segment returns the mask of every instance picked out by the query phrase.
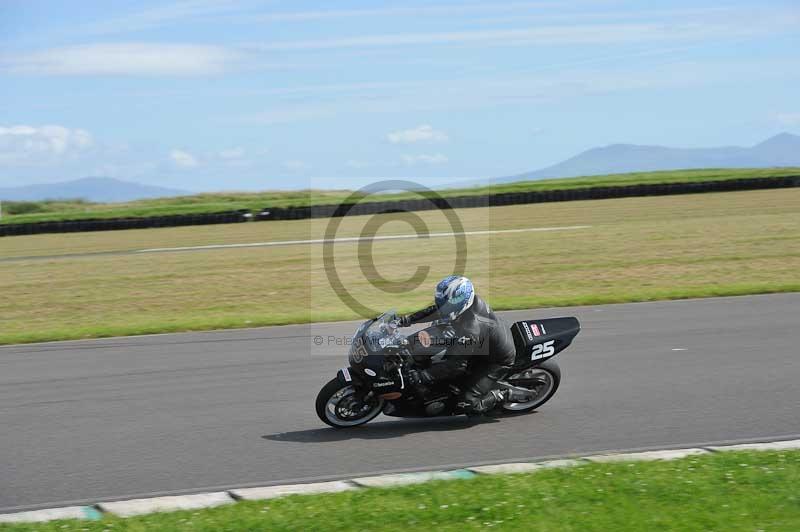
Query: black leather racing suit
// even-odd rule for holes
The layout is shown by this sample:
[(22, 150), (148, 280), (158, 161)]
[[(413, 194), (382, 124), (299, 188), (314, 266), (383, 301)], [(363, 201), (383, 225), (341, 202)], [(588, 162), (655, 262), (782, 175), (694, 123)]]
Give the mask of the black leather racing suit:
[[(490, 392), (495, 388), (496, 382), (506, 376), (514, 362), (516, 351), (510, 329), (503, 320), (496, 316), (487, 303), (476, 295), (472, 306), (451, 323), (457, 340), (448, 346), (445, 358), (441, 363), (435, 364), (427, 370), (433, 381), (454, 380), (463, 382), (465, 411), (469, 413), (482, 413), (492, 409), (496, 405), (497, 397)], [(410, 324), (434, 320), (438, 318), (437, 307), (433, 305), (405, 317), (404, 324)]]

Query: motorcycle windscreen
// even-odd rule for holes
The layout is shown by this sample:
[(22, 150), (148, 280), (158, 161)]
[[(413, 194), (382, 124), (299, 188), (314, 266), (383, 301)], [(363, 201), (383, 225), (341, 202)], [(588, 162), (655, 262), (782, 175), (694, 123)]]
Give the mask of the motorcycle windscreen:
[(580, 330), (580, 324), (577, 318), (571, 317), (518, 321), (511, 326), (512, 334), (517, 352), (515, 366), (524, 366), (543, 361), (555, 355), (570, 345), (573, 340)]

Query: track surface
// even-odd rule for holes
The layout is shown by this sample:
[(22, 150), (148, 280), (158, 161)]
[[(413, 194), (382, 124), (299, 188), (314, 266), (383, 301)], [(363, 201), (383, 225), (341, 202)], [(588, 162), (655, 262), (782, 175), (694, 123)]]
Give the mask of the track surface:
[(347, 476), (384, 471), (409, 470), (617, 449), (691, 445), (698, 443), (800, 434), (800, 294), (777, 295), (507, 312), (505, 318), (577, 315), (584, 328), (571, 348), (559, 356), (565, 379), (557, 396), (537, 413), (476, 424), (462, 418), (414, 421), (380, 417), (368, 426), (349, 431), (328, 430), (316, 417), (312, 403), (319, 388), (346, 362), (345, 347), (314, 347), (313, 335), (349, 337), (356, 324), (344, 323), (0, 347), (0, 511), (163, 493)]

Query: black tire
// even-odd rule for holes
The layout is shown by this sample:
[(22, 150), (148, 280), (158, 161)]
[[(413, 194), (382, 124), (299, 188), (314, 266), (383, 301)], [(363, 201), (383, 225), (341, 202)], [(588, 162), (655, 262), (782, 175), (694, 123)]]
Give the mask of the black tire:
[(352, 388), (352, 385), (346, 384), (342, 384), (338, 378), (332, 378), (320, 391), (315, 401), (316, 412), (321, 421), (332, 427), (339, 429), (350, 428), (362, 425), (370, 421), (380, 414), (383, 408), (384, 400), (380, 398), (376, 405), (363, 417), (351, 420), (344, 420), (338, 417), (328, 409), (329, 403), (336, 393), (347, 388)]
[[(558, 389), (561, 379), (561, 372), (560, 368), (554, 360), (549, 360), (531, 369), (544, 371), (548, 375), (550, 380), (548, 388), (541, 397), (536, 397), (530, 404), (526, 403), (506, 403), (501, 406), (501, 410), (507, 414), (521, 414), (530, 412), (540, 407), (552, 398)], [(510, 384), (514, 384), (515, 379), (509, 377), (507, 380)]]

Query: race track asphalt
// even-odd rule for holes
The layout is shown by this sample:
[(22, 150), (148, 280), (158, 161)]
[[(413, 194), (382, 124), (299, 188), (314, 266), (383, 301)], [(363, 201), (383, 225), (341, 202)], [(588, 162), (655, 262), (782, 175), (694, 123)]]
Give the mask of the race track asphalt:
[(364, 427), (344, 432), (328, 428), (317, 419), (313, 405), (318, 390), (346, 361), (346, 347), (313, 345), (314, 335), (349, 337), (357, 325), (353, 322), (0, 347), (0, 512), (166, 493), (183, 493), (228, 487), (347, 477), (378, 472), (436, 468), (608, 450), (688, 446), (703, 443), (797, 436), (800, 432), (800, 293), (759, 296), (504, 312), (508, 320), (576, 315), (584, 328), (572, 346), (557, 358), (564, 371), (563, 385), (553, 400), (536, 413), (475, 424), (462, 417), (416, 421), (381, 417)]

